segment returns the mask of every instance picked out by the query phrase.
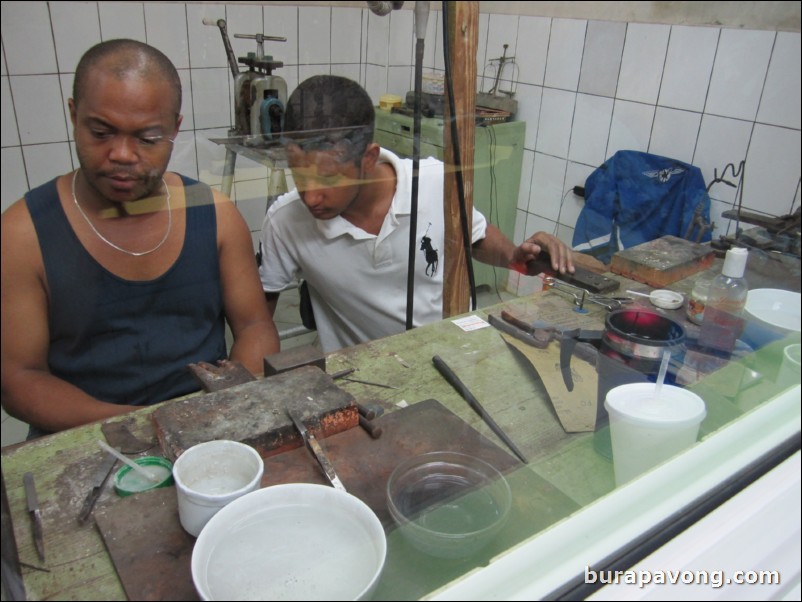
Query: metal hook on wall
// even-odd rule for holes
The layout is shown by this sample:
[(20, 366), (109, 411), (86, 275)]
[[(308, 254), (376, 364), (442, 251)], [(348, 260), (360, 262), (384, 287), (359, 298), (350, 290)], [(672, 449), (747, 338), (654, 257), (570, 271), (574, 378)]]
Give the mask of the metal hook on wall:
[[(715, 183), (723, 183), (729, 186), (737, 189), (737, 206), (738, 208), (736, 216), (735, 233), (735, 239), (738, 239), (740, 231), (740, 216), (743, 205), (744, 177), (745, 173), (745, 160), (741, 160), (736, 170), (734, 163), (729, 163), (723, 168), (720, 178), (718, 174), (718, 170), (714, 168), (714, 175), (713, 179), (707, 187), (708, 194)], [(731, 170), (733, 179), (738, 179), (738, 183), (736, 184), (726, 179), (725, 178), (728, 169)]]

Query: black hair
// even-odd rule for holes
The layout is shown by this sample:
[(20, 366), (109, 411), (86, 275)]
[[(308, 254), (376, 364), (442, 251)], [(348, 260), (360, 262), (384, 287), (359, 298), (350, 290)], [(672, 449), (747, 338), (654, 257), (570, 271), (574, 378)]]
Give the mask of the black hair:
[(344, 154), (346, 160), (359, 161), (373, 139), (375, 110), (369, 95), (357, 82), (344, 77), (329, 75), (318, 75), (305, 80), (293, 91), (288, 100), (284, 120), (285, 143), (298, 144), (304, 150), (325, 150), (336, 148)]
[(99, 68), (107, 69), (120, 79), (133, 75), (147, 79), (162, 78), (170, 84), (175, 96), (175, 112), (177, 116), (180, 112), (182, 100), (182, 91), (180, 78), (175, 67), (168, 57), (154, 47), (138, 41), (129, 39), (113, 39), (96, 44), (84, 53), (77, 66), (74, 79), (72, 97), (77, 106), (84, 94), (90, 73)]

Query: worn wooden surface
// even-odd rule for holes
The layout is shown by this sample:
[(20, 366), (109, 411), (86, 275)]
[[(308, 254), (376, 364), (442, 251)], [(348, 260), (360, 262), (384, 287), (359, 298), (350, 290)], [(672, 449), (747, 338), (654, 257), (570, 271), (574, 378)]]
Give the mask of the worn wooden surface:
[[(594, 450), (594, 433), (565, 433), (538, 375), (529, 363), (521, 361), (493, 327), (465, 332), (449, 320), (328, 355), (327, 372), (355, 367), (354, 377), (399, 387), (387, 389), (352, 382), (338, 381), (356, 400), (380, 404), (389, 412), (400, 410), (400, 406), (434, 398), (501, 449), (505, 446), (431, 364), (434, 354), (443, 358), (530, 460), (527, 466), (510, 474), (510, 479), (549, 493), (545, 496), (518, 495), (516, 503), (528, 508), (535, 521), (518, 525), (528, 536), (544, 529), (614, 489), (612, 464)], [(2, 449), (2, 468), (26, 590), (30, 599), (123, 599), (127, 598), (99, 532), (92, 521), (81, 527), (76, 520), (91, 478), (104, 455), (95, 442), (103, 436), (100, 422)], [(705, 399), (709, 413), (702, 425), (702, 436), (708, 436), (778, 392), (771, 379), (776, 377), (781, 349), (777, 345), (725, 366), (710, 377), (691, 386)], [(413, 599), (426, 595), (436, 582), (435, 575), (419, 578), (416, 571), (437, 573), (442, 584), (472, 569), (457, 563), (438, 563), (411, 551), (402, 571), (389, 570), (376, 595), (381, 599)], [(601, 327), (606, 312), (599, 306), (588, 306), (589, 314), (577, 314), (567, 296), (553, 290), (487, 308), (497, 315), (502, 310), (536, 319), (559, 318), (563, 326)], [(47, 560), (42, 572), (32, 539), (22, 482), (24, 471), (34, 472), (42, 512)], [(150, 415), (157, 409), (177, 402), (172, 400), (110, 421), (126, 420), (134, 436), (145, 441), (154, 436)], [(106, 508), (120, 502), (109, 483), (98, 503)], [(748, 387), (731, 386), (748, 376), (753, 369), (762, 377)], [(491, 553), (499, 554), (515, 542), (501, 539)], [(682, 321), (683, 310), (668, 310), (665, 314)], [(675, 289), (687, 291), (693, 283), (682, 283)], [(621, 289), (632, 288), (634, 283), (623, 280)], [(395, 547), (394, 532), (387, 537)]]
[[(447, 167), (444, 184), (445, 248), (439, 251), (445, 255), (439, 259), (444, 272), (443, 283), (443, 316), (454, 316), (468, 311), (470, 291), (467, 269), (467, 259), (460, 215), (461, 205), (466, 214), (468, 234), (472, 231), (472, 211), (474, 204), (474, 156), (476, 129), (476, 59), (479, 25), (479, 3), (474, 1), (449, 3), (447, 10), (449, 30), (446, 35), (449, 42), (451, 72), (453, 76), (453, 94), (446, 88), (444, 143), (444, 161)], [(456, 126), (458, 157), (456, 153), (451, 127), (452, 119)], [(462, 196), (458, 189), (457, 176), (462, 178)], [(453, 116), (449, 99), (453, 99), (454, 109)]]

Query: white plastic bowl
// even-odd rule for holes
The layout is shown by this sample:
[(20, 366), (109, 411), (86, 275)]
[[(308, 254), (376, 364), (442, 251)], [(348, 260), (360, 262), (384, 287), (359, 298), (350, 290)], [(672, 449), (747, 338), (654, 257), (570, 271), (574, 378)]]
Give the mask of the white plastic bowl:
[(369, 597), (375, 588), (384, 566), (386, 551), (385, 534), (379, 519), (367, 505), (353, 495), (326, 486), (310, 484), (283, 484), (264, 488), (248, 494), (228, 504), (207, 523), (196, 542), (191, 562), (193, 582), (202, 600), (360, 600)]
[(754, 347), (759, 347), (794, 333), (800, 333), (802, 323), (800, 301), (801, 297), (800, 293), (778, 289), (765, 289), (753, 289), (748, 292), (744, 313), (746, 321), (743, 338), (746, 343)]

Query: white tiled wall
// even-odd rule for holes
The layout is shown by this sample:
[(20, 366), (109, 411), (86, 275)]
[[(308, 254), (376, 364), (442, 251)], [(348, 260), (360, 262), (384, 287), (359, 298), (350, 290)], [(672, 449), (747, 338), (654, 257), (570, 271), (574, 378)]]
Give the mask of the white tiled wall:
[[(489, 14), (479, 15), (478, 89), (489, 90), (485, 65), (501, 55), (504, 43), (517, 64), (501, 87), (515, 89), (519, 107), (517, 118), (527, 122), (522, 187), (517, 203), (516, 243), (535, 230), (550, 230), (568, 242), (582, 202), (571, 193), (601, 162), (623, 148), (667, 155), (699, 166), (708, 182), (729, 163), (747, 162), (742, 201), (749, 210), (778, 215), (791, 212), (800, 205), (800, 33)], [(153, 2), (2, 2), (2, 78), (2, 209), (30, 188), (76, 166), (66, 108), (76, 62), (84, 50), (101, 40), (124, 36), (147, 41), (165, 52), (176, 63), (184, 83), (183, 130), (176, 145), (170, 167), (219, 187), (222, 178), (224, 150), (208, 138), (223, 136), (232, 122), (231, 77), (218, 28), (203, 25), (203, 18), (226, 19), (236, 55), (255, 50), (254, 41), (233, 38), (235, 32), (287, 36), (287, 43), (267, 42), (264, 50), (286, 65), (275, 73), (285, 78), (291, 91), (302, 79), (317, 73), (337, 73), (360, 81), (375, 100), (387, 92), (403, 95), (412, 87), (414, 44), (412, 11), (404, 10), (379, 18), (366, 8)], [(255, 233), (259, 229), (265, 204), (267, 168), (239, 157), (232, 194)], [(426, 68), (444, 68), (440, 12), (430, 13), (425, 50)], [(738, 200), (735, 189), (720, 184), (711, 189), (718, 235), (732, 225), (719, 215)]]
[[(582, 202), (571, 191), (574, 185), (581, 185), (595, 167), (618, 150), (632, 149), (670, 156), (699, 166), (707, 183), (729, 163), (746, 162), (742, 205), (752, 211), (782, 216), (800, 206), (800, 34), (697, 27), (520, 17), (517, 36), (526, 41), (527, 55), (517, 53), (516, 60), (522, 63), (517, 97), (524, 105), (518, 115), (527, 121), (526, 154), (516, 228), (516, 242), (538, 228), (553, 232), (569, 243)], [(735, 189), (719, 183), (712, 188), (714, 235), (729, 233), (734, 224), (720, 216), (739, 199)], [(489, 30), (494, 31), (500, 22), (494, 14), (489, 16)], [(498, 54), (498, 49), (488, 49), (488, 58)], [(531, 38), (532, 31), (539, 31), (538, 41)]]

